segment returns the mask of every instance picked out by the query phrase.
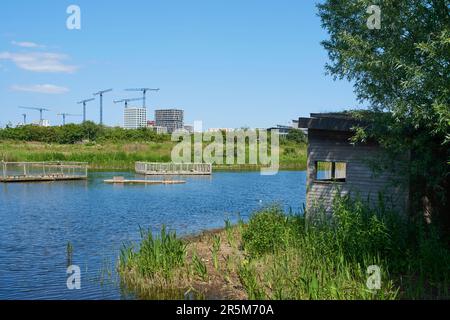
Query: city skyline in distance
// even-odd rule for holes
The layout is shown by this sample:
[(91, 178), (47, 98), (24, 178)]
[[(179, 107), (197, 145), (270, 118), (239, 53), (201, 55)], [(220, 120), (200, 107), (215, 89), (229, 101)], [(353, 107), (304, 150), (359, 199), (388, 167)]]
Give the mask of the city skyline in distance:
[[(76, 102), (89, 97), (98, 88), (116, 88), (110, 95), (104, 97), (104, 121), (106, 125), (123, 125), (123, 106), (113, 104), (114, 99), (140, 97), (139, 92), (126, 92), (125, 88), (152, 87), (162, 89), (156, 94), (147, 94), (148, 114), (153, 115), (154, 110), (176, 108), (185, 110), (185, 124), (201, 119), (206, 127), (267, 127), (288, 122), (310, 112), (337, 111), (358, 106), (351, 84), (344, 81), (335, 81), (325, 74), (326, 53), (319, 43), (328, 37), (320, 25), (314, 4), (285, 1), (276, 4), (232, 1), (223, 4), (204, 1), (189, 5), (179, 1), (171, 5), (158, 2), (102, 3), (78, 2), (81, 12), (81, 30), (68, 30), (65, 25), (67, 3), (55, 4), (49, 1), (34, 3), (20, 1), (5, 4), (0, 16), (3, 26), (0, 35), (0, 125), (21, 123), (23, 117), (18, 105), (48, 106), (55, 111), (46, 115), (51, 124), (59, 124), (60, 120), (57, 114), (63, 112), (80, 114), (83, 107)], [(87, 119), (98, 123), (99, 113), (98, 100), (86, 106)], [(39, 115), (27, 112), (28, 123), (38, 119)], [(28, 58), (28, 64), (20, 63)], [(79, 122), (83, 119), (70, 119)]]

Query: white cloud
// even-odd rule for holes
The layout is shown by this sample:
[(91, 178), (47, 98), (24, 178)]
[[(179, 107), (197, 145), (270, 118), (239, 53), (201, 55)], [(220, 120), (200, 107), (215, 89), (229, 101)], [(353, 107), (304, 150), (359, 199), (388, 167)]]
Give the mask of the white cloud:
[(68, 88), (54, 85), (50, 84), (40, 84), (36, 85), (15, 85), (11, 86), (11, 90), (17, 91), (28, 92), (38, 93), (51, 94), (62, 94), (68, 92), (69, 90)]
[(78, 68), (77, 66), (65, 64), (64, 61), (69, 58), (67, 55), (55, 53), (45, 52), (20, 53), (0, 52), (0, 60), (9, 60), (16, 64), (16, 66), (20, 68), (28, 71), (37, 72), (60, 73), (71, 73), (75, 72)]
[(22, 47), (25, 48), (37, 48), (41, 47), (42, 48), (46, 46), (42, 45), (33, 42), (23, 41), (21, 42), (13, 41), (11, 43), (16, 46)]

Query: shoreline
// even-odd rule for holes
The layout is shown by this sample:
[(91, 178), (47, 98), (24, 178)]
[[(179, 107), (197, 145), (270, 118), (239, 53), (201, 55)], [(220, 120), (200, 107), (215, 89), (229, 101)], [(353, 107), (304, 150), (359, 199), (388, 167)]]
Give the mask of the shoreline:
[[(212, 299), (225, 300), (236, 300), (249, 299), (247, 294), (239, 279), (238, 270), (244, 258), (244, 254), (240, 247), (240, 232), (236, 229), (240, 226), (234, 225), (229, 227), (207, 229), (191, 234), (184, 235), (179, 237), (186, 247), (186, 265), (176, 270), (174, 277), (169, 281), (156, 277), (152, 280), (138, 274), (135, 270), (122, 268), (119, 262), (118, 271), (121, 281), (127, 289), (134, 293), (139, 300), (167, 299), (172, 300), (206, 300)], [(218, 239), (220, 239), (220, 247), (217, 253), (213, 253), (214, 242)], [(198, 272), (200, 265), (204, 267), (204, 271)]]
[[(146, 141), (138, 142), (111, 141), (107, 142), (88, 144), (49, 144), (40, 142), (10, 141), (4, 140), (0, 142), (0, 160), (12, 162), (20, 161), (21, 162), (32, 161), (36, 162), (45, 161), (65, 161), (88, 162), (90, 171), (110, 171), (119, 170), (130, 171), (134, 170), (135, 162), (141, 161), (148, 162), (170, 162), (173, 143), (169, 141), (159, 142)], [(279, 170), (306, 170), (306, 145), (286, 141), (280, 144), (280, 149)], [(261, 169), (262, 165), (246, 164), (241, 165), (235, 164), (229, 165), (225, 164), (217, 164), (212, 166), (214, 171), (256, 171)]]
[[(213, 173), (218, 172), (255, 172), (259, 171), (262, 167), (254, 168), (246, 168), (236, 167), (232, 165), (231, 164), (229, 168), (223, 168), (215, 169), (213, 164)], [(88, 168), (88, 172), (124, 172), (135, 173), (134, 168)], [(296, 171), (294, 172), (300, 171), (304, 171), (307, 169), (302, 166), (280, 166), (279, 171)]]
[[(240, 219), (236, 225), (225, 220), (225, 227), (202, 230), (197, 233), (180, 236), (169, 232), (163, 227), (159, 236), (149, 233), (143, 234), (138, 247), (133, 245), (121, 252), (118, 268), (119, 277), (126, 288), (136, 294), (137, 299), (163, 299), (176, 300), (209, 299), (232, 300), (301, 300), (306, 299), (361, 300), (434, 299), (448, 298), (450, 293), (448, 280), (444, 272), (450, 262), (445, 243), (433, 243), (437, 248), (430, 247), (437, 234), (429, 239), (420, 239), (418, 243), (398, 243), (394, 237), (406, 237), (415, 225), (404, 226), (394, 211), (381, 218), (361, 200), (352, 201), (347, 198), (337, 198), (335, 207), (338, 224), (309, 225), (304, 216), (287, 214), (276, 206), (255, 212), (247, 223)], [(384, 281), (376, 291), (367, 290), (367, 268), (378, 265), (383, 272)], [(414, 270), (418, 264), (417, 258), (420, 264), (432, 264), (436, 270), (433, 274), (423, 271), (419, 274)], [(396, 252), (410, 250), (411, 255), (400, 255)], [(423, 245), (430, 249), (425, 254), (421, 254)], [(349, 229), (356, 228), (357, 232), (348, 234)], [(418, 277), (423, 277), (424, 282), (417, 281)], [(373, 224), (374, 219), (380, 219), (377, 224)]]

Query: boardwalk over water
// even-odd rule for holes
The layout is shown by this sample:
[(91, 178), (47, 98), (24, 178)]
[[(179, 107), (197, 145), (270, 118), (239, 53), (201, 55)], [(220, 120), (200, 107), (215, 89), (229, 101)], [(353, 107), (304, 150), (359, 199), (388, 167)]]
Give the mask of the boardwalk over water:
[(136, 173), (140, 174), (149, 175), (212, 175), (212, 164), (204, 163), (161, 163), (139, 162), (135, 162), (135, 169)]
[(0, 178), (0, 182), (6, 183), (21, 182), (35, 182), (58, 181), (79, 180), (83, 180), (87, 179), (87, 170), (88, 166), (87, 163), (81, 162), (5, 162), (3, 161), (0, 163), (2, 172)]

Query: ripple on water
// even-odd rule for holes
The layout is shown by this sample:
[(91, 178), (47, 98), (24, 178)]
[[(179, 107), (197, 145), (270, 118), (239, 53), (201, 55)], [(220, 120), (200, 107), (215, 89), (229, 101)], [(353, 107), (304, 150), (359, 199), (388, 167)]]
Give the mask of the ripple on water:
[[(132, 294), (122, 291), (118, 283), (117, 275), (114, 271), (119, 251), (124, 242), (139, 241), (139, 227), (157, 231), (164, 225), (181, 235), (198, 232), (204, 229), (222, 227), (226, 218), (236, 223), (239, 214), (245, 219), (255, 210), (275, 202), (299, 212), (304, 201), (306, 177), (305, 172), (284, 171), (274, 176), (261, 176), (258, 172), (216, 173), (210, 178), (188, 177), (185, 185), (117, 186), (104, 184), (102, 180), (117, 175), (135, 177), (133, 173), (104, 172), (91, 174), (90, 181), (2, 185), (0, 192), (0, 299), (122, 299), (135, 298)], [(68, 242), (73, 247), (71, 262), (81, 267), (81, 290), (68, 290), (66, 285), (67, 249)], [(105, 276), (105, 268), (112, 272), (112, 278)]]

